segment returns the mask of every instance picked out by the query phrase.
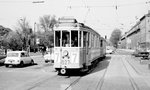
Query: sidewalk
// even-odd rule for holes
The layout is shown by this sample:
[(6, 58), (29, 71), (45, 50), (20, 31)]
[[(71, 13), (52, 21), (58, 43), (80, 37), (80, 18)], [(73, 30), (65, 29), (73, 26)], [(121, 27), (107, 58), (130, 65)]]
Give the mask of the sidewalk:
[(128, 52), (134, 52), (136, 50), (130, 49), (117, 49), (120, 50)]
[[(143, 75), (147, 75), (145, 76), (150, 75), (150, 69), (148, 65), (149, 62), (150, 64), (150, 59), (146, 60), (142, 60), (141, 57), (135, 57), (131, 55), (128, 55), (126, 58), (126, 59), (138, 74)], [(118, 50), (127, 52), (132, 54), (134, 51), (135, 50), (127, 49), (118, 49)]]
[(30, 56), (42, 56), (42, 53), (38, 52), (34, 53), (35, 52), (30, 52)]

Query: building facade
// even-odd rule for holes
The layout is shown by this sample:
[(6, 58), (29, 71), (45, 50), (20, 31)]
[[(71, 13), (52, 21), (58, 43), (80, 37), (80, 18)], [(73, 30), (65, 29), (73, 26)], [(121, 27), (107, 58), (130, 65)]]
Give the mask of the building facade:
[(123, 35), (120, 41), (121, 42), (120, 47), (120, 48), (127, 49), (140, 49), (147, 50), (149, 49), (150, 51), (150, 10), (149, 13), (145, 15), (141, 18), (140, 19), (130, 30)]

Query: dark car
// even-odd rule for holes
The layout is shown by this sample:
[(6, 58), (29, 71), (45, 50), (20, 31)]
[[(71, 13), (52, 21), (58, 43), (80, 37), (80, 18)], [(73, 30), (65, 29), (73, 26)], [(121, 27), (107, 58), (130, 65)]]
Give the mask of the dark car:
[(6, 52), (5, 51), (7, 50), (3, 49), (0, 49), (0, 65), (3, 65), (6, 57)]
[(132, 55), (136, 56), (134, 57), (139, 57), (148, 58), (149, 54), (149, 52), (145, 51), (135, 51), (135, 53), (134, 51)]
[(6, 57), (6, 55), (0, 55), (0, 65), (3, 65)]
[(135, 50), (132, 54), (133, 56), (137, 57), (141, 57), (141, 54), (139, 54), (143, 51), (136, 49)]
[(144, 58), (142, 59), (148, 59), (149, 56), (149, 52), (145, 52), (147, 51), (143, 52), (140, 52), (140, 56)]

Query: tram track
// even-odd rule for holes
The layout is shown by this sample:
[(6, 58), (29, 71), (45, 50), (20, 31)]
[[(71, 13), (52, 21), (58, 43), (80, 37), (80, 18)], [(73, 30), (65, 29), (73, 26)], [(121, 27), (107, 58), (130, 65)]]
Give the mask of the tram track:
[(76, 79), (65, 88), (65, 90), (71, 90), (71, 87), (77, 83), (81, 78), (82, 77), (79, 77)]
[(108, 67), (107, 67), (104, 72), (102, 76), (97, 85), (96, 90), (101, 90), (102, 87), (104, 83), (104, 79), (106, 75), (106, 73), (108, 69)]
[(73, 86), (77, 83), (79, 82), (79, 81), (82, 77), (83, 76), (90, 73), (92, 73), (92, 71), (94, 71), (96, 66), (95, 66), (87, 72), (85, 73), (87, 74), (84, 73), (85, 74), (77, 78), (64, 89), (66, 90), (70, 90), (72, 86)]
[(130, 63), (128, 59), (126, 60), (128, 63), (134, 70), (137, 74), (141, 75), (139, 71), (134, 67), (136, 66), (134, 66)]
[[(122, 60), (121, 60), (123, 64), (123, 65), (125, 68), (129, 77), (129, 80), (133, 89), (134, 90), (140, 90), (138, 86), (131, 75), (126, 65), (125, 66), (125, 61), (122, 61), (126, 59), (124, 59)], [(133, 69), (136, 69), (132, 67), (128, 62), (127, 60), (128, 65), (129, 64)]]
[[(87, 72), (85, 72), (87, 73), (83, 75), (77, 78), (71, 83), (70, 84), (69, 86), (68, 84), (68, 88), (67, 86), (65, 90), (70, 90), (72, 86), (73, 86), (79, 82), (79, 81), (82, 77), (82, 76), (87, 75), (93, 72), (95, 71), (93, 70), (97, 70), (96, 69), (100, 63), (101, 62), (98, 62), (93, 65), (95, 66), (91, 66), (93, 67)], [(100, 83), (100, 86), (104, 85), (103, 84), (105, 75), (107, 71), (107, 69), (105, 69), (104, 74), (103, 73), (101, 80), (97, 83), (96, 87), (97, 85), (97, 89), (95, 90), (99, 90), (98, 87)], [(87, 90), (88, 90), (88, 89), (87, 88)], [(89, 90), (90, 90), (90, 89), (89, 88)]]
[[(43, 79), (42, 79), (39, 81), (33, 84), (27, 89), (25, 90), (31, 90), (37, 87), (38, 87), (43, 84), (47, 82), (52, 81), (51, 84), (53, 81), (58, 83), (59, 84), (58, 87), (60, 85), (61, 86), (61, 84), (66, 84), (67, 85), (66, 83), (68, 83), (68, 79), (69, 81), (70, 77), (64, 76), (66, 77), (62, 76), (54, 75), (51, 77), (46, 77)], [(78, 79), (81, 79), (79, 78), (78, 77), (76, 81), (76, 78), (75, 81), (72, 81), (74, 82), (70, 84), (66, 87), (67, 88), (62, 90), (67, 90), (70, 86), (77, 82)], [(59, 88), (61, 89), (63, 88)], [(64, 83), (62, 83), (62, 82), (63, 82)]]
[[(107, 66), (103, 73), (101, 77), (96, 86), (96, 89), (94, 90), (101, 90), (102, 87), (104, 82), (104, 78), (105, 78), (108, 67)], [(94, 72), (95, 69), (96, 71), (96, 68), (101, 68), (98, 66), (100, 63), (101, 62), (97, 62), (96, 64), (97, 65), (92, 68), (94, 69), (91, 69), (90, 73)], [(89, 90), (91, 89), (86, 89)], [(91, 85), (91, 87), (92, 87), (92, 86)]]

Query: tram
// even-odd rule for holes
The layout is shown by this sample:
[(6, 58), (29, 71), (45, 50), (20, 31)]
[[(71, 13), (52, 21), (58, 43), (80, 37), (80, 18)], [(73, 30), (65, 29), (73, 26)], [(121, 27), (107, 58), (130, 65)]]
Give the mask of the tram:
[(77, 69), (75, 70), (85, 71), (89, 69), (95, 61), (96, 60), (99, 58), (101, 58), (105, 57), (106, 53), (106, 42), (104, 38), (102, 37), (95, 31), (89, 27), (81, 23), (78, 23), (76, 19), (72, 18), (64, 17), (59, 19), (57, 24), (54, 27), (54, 67), (58, 72), (60, 74), (65, 74), (70, 70)]

